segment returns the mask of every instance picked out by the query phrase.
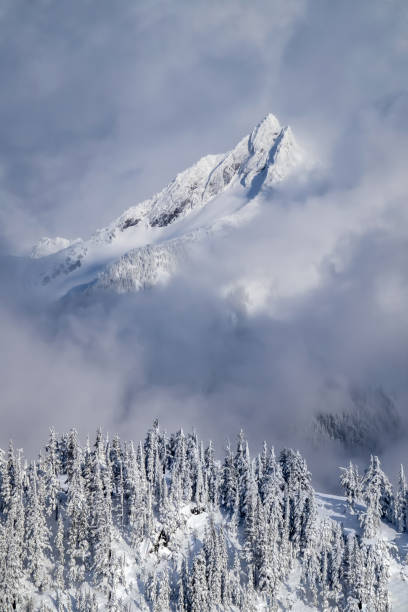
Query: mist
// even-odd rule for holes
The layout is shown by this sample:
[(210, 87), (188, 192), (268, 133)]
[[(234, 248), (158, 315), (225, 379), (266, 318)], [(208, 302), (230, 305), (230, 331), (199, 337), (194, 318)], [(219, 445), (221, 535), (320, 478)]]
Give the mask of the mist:
[[(353, 456), (362, 461), (374, 448), (354, 449), (313, 434), (316, 414), (352, 411), (352, 389), (382, 390), (394, 403), (399, 419), (399, 437), (385, 437), (378, 451), (390, 471), (405, 462), (408, 344), (407, 200), (406, 169), (408, 93), (404, 84), (408, 67), (407, 8), (404, 2), (325, 3), (300, 1), (226, 5), (177, 2), (123, 3), (113, 12), (110, 3), (72, 3), (69, 8), (45, 2), (34, 9), (23, 1), (5, 3), (0, 20), (4, 95), (0, 103), (1, 130), (0, 329), (1, 447), (11, 438), (30, 453), (36, 452), (51, 425), (61, 432), (71, 427), (92, 435), (97, 426), (130, 438), (140, 438), (156, 416), (167, 430), (196, 428), (205, 439), (215, 439), (220, 454), (226, 439), (244, 428), (254, 450), (266, 439), (277, 446), (290, 445), (303, 450), (318, 482), (332, 486), (336, 466)], [(130, 206), (162, 188), (174, 175), (207, 153), (228, 150), (270, 110), (291, 126), (300, 143), (316, 162), (313, 170), (297, 176), (261, 198), (256, 216), (247, 224), (195, 246), (171, 283), (131, 295), (66, 298), (54, 304), (21, 282), (26, 253), (42, 235), (86, 236)]]

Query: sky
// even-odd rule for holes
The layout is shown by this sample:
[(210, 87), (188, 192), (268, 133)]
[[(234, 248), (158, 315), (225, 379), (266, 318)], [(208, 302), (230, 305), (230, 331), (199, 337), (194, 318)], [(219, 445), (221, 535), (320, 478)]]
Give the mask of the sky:
[[(408, 148), (408, 7), (404, 0), (326, 2), (322, 0), (216, 1), (89, 1), (73, 2), (4, 0), (0, 8), (0, 75), (3, 86), (0, 101), (0, 268), (2, 305), (0, 309), (2, 422), (1, 445), (11, 438), (33, 451), (51, 426), (91, 431), (100, 425), (139, 437), (157, 414), (169, 429), (193, 426), (222, 445), (223, 439), (244, 427), (255, 446), (266, 435), (277, 442), (304, 446), (317, 466), (322, 447), (316, 451), (308, 433), (312, 417), (319, 409), (331, 412), (349, 407), (350, 388), (381, 388), (394, 399), (403, 420), (407, 397), (407, 209), (406, 152)], [(179, 172), (204, 155), (229, 150), (270, 111), (292, 128), (298, 140), (322, 168), (302, 182), (285, 185), (274, 208), (265, 203), (262, 218), (197, 257), (167, 289), (118, 301), (113, 298), (72, 310), (33, 301), (29, 288), (19, 286), (9, 255), (24, 257), (42, 236), (86, 237), (132, 205), (160, 190)], [(241, 295), (232, 293), (222, 301), (215, 289), (243, 276), (262, 284), (272, 272), (280, 290), (253, 314)], [(381, 449), (390, 465), (404, 461), (403, 444)], [(305, 288), (305, 278), (312, 267), (319, 281)], [(332, 452), (335, 466), (341, 449)]]

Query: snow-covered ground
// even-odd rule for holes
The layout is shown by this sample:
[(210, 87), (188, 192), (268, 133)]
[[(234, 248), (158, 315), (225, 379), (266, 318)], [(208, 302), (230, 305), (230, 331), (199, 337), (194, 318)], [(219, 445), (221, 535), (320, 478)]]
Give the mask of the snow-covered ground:
[[(377, 537), (387, 543), (390, 559), (389, 591), (391, 600), (392, 611), (404, 611), (408, 610), (408, 567), (406, 563), (408, 551), (408, 534), (396, 531), (391, 525), (381, 522), (380, 530)], [(345, 530), (355, 532), (362, 535), (362, 531), (359, 523), (357, 514), (351, 514), (347, 509), (346, 499), (340, 496), (318, 493), (317, 492), (316, 497), (320, 516), (329, 518), (343, 524)], [(363, 510), (363, 506), (357, 506), (355, 510), (359, 511)], [(307, 608), (298, 607), (293, 609), (299, 611)]]
[[(171, 534), (171, 544), (161, 545), (155, 550), (153, 540), (144, 540), (140, 545), (136, 557), (134, 550), (117, 534), (114, 545), (115, 556), (123, 561), (124, 585), (117, 585), (117, 597), (122, 603), (123, 609), (128, 611), (147, 610), (144, 589), (140, 579), (145, 579), (155, 571), (159, 573), (165, 568), (176, 567), (180, 569), (183, 560), (201, 548), (211, 521), (218, 527), (222, 528), (227, 536), (229, 557), (233, 557), (235, 550), (242, 551), (237, 535), (231, 530), (227, 520), (220, 512), (193, 514), (194, 504), (187, 504), (180, 511), (181, 523), (175, 532)], [(387, 542), (390, 559), (389, 591), (391, 602), (391, 610), (395, 612), (408, 610), (408, 568), (405, 564), (405, 559), (408, 552), (408, 534), (402, 534), (383, 522), (377, 538)], [(317, 492), (316, 499), (319, 520), (330, 519), (341, 523), (346, 531), (362, 534), (357, 515), (349, 513), (345, 497)], [(300, 564), (296, 561), (287, 580), (280, 588), (278, 599), (278, 611), (308, 612), (318, 609), (306, 604), (299, 596), (299, 588), (301, 572)], [(106, 599), (88, 585), (83, 592), (95, 592), (97, 600), (103, 611)], [(53, 598), (45, 594), (36, 600), (38, 604), (42, 601), (46, 605), (53, 606)], [(257, 611), (265, 611), (269, 609), (259, 597), (256, 606)], [(231, 612), (238, 611), (237, 607), (232, 606), (228, 608)], [(357, 506), (357, 511), (364, 510), (363, 506)], [(156, 536), (159, 532), (159, 525)]]

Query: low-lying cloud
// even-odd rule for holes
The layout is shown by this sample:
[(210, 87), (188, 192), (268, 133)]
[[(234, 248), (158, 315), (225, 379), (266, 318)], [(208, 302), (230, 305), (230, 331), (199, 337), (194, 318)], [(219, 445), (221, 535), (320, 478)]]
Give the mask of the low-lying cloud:
[[(396, 402), (404, 432), (407, 397), (408, 309), (406, 170), (408, 92), (404, 85), (408, 55), (405, 2), (333, 3), (301, 1), (202, 7), (199, 3), (123, 3), (114, 14), (109, 3), (93, 4), (71, 4), (69, 10), (46, 3), (36, 12), (23, 1), (6, 4), (2, 12), (3, 44), (2, 80), (9, 84), (0, 104), (2, 122), (1, 175), (1, 253), (21, 252), (44, 232), (76, 237), (108, 222), (127, 206), (161, 188), (172, 175), (204, 154), (229, 148), (269, 110), (293, 125), (295, 134), (320, 162), (319, 168), (264, 195), (258, 215), (246, 225), (205, 241), (194, 250), (169, 285), (131, 295), (65, 302), (55, 305), (36, 300), (20, 283), (18, 270), (26, 264), (1, 257), (0, 376), (2, 423), (1, 446), (10, 436), (33, 452), (51, 424), (60, 430), (73, 426), (90, 433), (98, 426), (137, 438), (157, 415), (167, 429), (196, 427), (205, 436), (219, 442), (244, 426), (251, 441), (259, 445), (264, 437), (278, 444), (293, 444), (305, 449), (317, 470), (321, 451), (310, 433), (315, 413), (353, 410), (350, 389), (381, 389)], [(399, 441), (381, 450), (390, 467), (405, 459)], [(344, 458), (339, 443), (329, 443), (333, 466)]]

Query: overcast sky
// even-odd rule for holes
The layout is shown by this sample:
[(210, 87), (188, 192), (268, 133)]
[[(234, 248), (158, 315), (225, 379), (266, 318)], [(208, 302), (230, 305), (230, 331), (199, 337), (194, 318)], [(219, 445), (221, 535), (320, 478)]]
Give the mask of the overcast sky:
[[(329, 2), (322, 0), (214, 1), (94, 0), (76, 2), (3, 0), (0, 9), (0, 253), (24, 254), (42, 236), (86, 237), (130, 206), (160, 190), (174, 175), (204, 155), (229, 150), (268, 112), (274, 112), (283, 124), (290, 124), (303, 147), (320, 160), (324, 171), (303, 185), (288, 186), (282, 206), (264, 216), (263, 230), (255, 223), (195, 263), (201, 266), (201, 282), (187, 272), (158, 299), (151, 296), (130, 297), (127, 303), (105, 309), (100, 304), (83, 313), (41, 314), (41, 308), (19, 303), (1, 309), (2, 354), (0, 358), (3, 401), (2, 443), (11, 436), (28, 446), (44, 436), (48, 425), (88, 427), (95, 420), (108, 427), (146, 426), (157, 413), (171, 426), (196, 424), (208, 436), (220, 437), (244, 424), (256, 443), (267, 432), (285, 441), (297, 422), (302, 430), (330, 387), (333, 401), (351, 384), (381, 386), (398, 399), (402, 413), (408, 396), (405, 375), (407, 364), (407, 211), (406, 152), (408, 148), (408, 6), (405, 0), (372, 0)], [(252, 318), (243, 317), (232, 334), (228, 317), (212, 286), (227, 280), (227, 270), (258, 269), (267, 277), (269, 261), (280, 262), (281, 280), (291, 271), (302, 277), (302, 261), (317, 249), (323, 234), (331, 250), (319, 272), (320, 283), (316, 290), (279, 304), (291, 317), (275, 317), (277, 304)], [(288, 201), (303, 206), (288, 217)], [(219, 259), (230, 262), (224, 271), (217, 270)], [(2, 262), (2, 278), (7, 277), (7, 260)]]
[(0, 117), (1, 234), (15, 248), (27, 247), (43, 235), (86, 236), (97, 227), (105, 225), (124, 209), (162, 188), (172, 177), (206, 153), (227, 151), (268, 112), (274, 112), (283, 123), (288, 123), (323, 156), (338, 148), (341, 178), (363, 163), (364, 152), (353, 148), (380, 113), (397, 112), (401, 130), (406, 128), (407, 3), (391, 0), (334, 2), (293, 0), (211, 2), (121, 0), (114, 5), (106, 0), (72, 2), (3, 0), (0, 15), (0, 70), (2, 86)]

